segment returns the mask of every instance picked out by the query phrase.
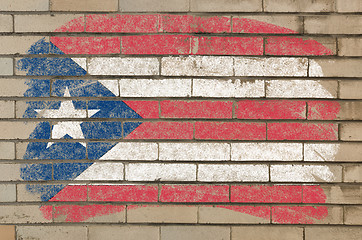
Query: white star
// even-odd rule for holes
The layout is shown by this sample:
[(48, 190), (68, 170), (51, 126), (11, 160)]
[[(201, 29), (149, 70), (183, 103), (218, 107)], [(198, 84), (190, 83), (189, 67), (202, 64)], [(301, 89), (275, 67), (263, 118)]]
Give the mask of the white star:
[[(59, 109), (34, 109), (41, 117), (46, 118), (84, 118), (92, 116), (99, 111), (99, 109), (95, 110), (75, 109), (73, 104), (71, 100), (67, 100), (61, 102)], [(73, 121), (62, 121), (53, 125), (52, 134), (51, 139), (60, 139), (67, 135), (75, 139), (85, 139), (80, 125), (83, 122)], [(65, 90), (64, 97), (70, 97), (69, 89), (67, 87)], [(48, 142), (47, 148), (51, 146), (54, 142)], [(87, 145), (83, 142), (80, 143), (84, 146)]]

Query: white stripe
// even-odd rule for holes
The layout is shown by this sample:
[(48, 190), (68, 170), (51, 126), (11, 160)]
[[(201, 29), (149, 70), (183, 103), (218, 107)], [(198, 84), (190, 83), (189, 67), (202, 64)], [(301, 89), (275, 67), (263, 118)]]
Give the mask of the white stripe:
[[(328, 182), (335, 181), (339, 181), (342, 179), (337, 179), (333, 172), (332, 172), (330, 167), (323, 165), (276, 165), (271, 167), (271, 181), (274, 182), (319, 182), (324, 181)], [(333, 166), (334, 170), (340, 170), (341, 173), (341, 166)]]
[(305, 161), (331, 161), (335, 160), (335, 157), (338, 152), (340, 148), (340, 144), (305, 144), (304, 149), (304, 155)]
[(267, 161), (299, 161), (303, 160), (303, 145), (300, 143), (231, 143), (231, 159), (234, 161), (256, 161), (260, 160)]
[(157, 160), (158, 158), (158, 147), (157, 143), (149, 143), (127, 142), (129, 143), (123, 142), (125, 143), (119, 143), (116, 145), (104, 155), (99, 159), (102, 160)]
[(75, 180), (123, 180), (124, 178), (124, 164), (120, 163), (102, 163), (96, 162), (89, 167), (77, 177), (76, 176)]

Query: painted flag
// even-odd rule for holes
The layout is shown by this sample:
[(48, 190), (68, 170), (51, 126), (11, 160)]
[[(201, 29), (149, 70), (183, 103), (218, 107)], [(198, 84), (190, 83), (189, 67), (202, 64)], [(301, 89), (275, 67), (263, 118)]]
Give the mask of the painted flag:
[[(338, 157), (341, 146), (334, 141), (338, 141), (338, 125), (327, 121), (337, 119), (340, 107), (338, 103), (330, 100), (337, 97), (335, 81), (316, 79), (323, 76), (323, 67), (310, 56), (331, 55), (333, 51), (317, 41), (294, 36), (298, 32), (268, 23), (246, 18), (211, 16), (167, 15), (90, 15), (75, 19), (54, 32), (85, 32), (91, 36), (64, 36), (57, 34), (48, 41), (41, 39), (33, 44), (29, 50), (29, 56), (17, 60), (18, 72), (31, 76), (24, 96), (35, 98), (27, 102), (23, 118), (37, 118), (36, 125), (24, 147), (24, 157), (29, 163), (21, 165), (21, 179), (32, 182), (20, 190), (45, 202), (41, 209), (45, 218), (72, 222), (103, 221), (102, 216), (107, 216), (115, 221), (120, 221), (127, 210), (128, 221), (137, 221), (137, 216), (144, 216), (144, 221), (177, 210), (190, 217), (199, 212), (199, 222), (208, 223), (234, 222), (239, 223), (331, 223), (328, 213), (336, 209), (324, 205), (326, 196), (320, 183), (341, 181), (341, 167), (323, 163)], [(171, 221), (165, 217), (161, 222)]]

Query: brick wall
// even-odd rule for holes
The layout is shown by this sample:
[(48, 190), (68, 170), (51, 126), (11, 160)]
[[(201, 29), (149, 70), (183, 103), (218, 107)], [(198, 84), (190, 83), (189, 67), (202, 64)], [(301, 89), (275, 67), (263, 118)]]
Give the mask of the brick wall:
[(40, 0), (0, 0), (0, 240), (23, 239), (155, 239), (159, 240), (178, 239), (288, 239), (305, 240), (362, 239), (362, 57), (362, 0)]

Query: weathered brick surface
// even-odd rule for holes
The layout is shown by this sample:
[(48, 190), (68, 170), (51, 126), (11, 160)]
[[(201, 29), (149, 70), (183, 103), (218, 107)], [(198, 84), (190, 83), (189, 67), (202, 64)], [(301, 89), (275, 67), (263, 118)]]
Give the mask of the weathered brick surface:
[(339, 50), (338, 55), (343, 56), (362, 56), (362, 39), (360, 38), (339, 38), (338, 41)]
[[(303, 240), (361, 239), (362, 173), (362, 121), (361, 22), (361, 4), (359, 0), (134, 0), (26, 0), (1, 0), (0, 6), (0, 239), (82, 239), (86, 240), (107, 239), (194, 240), (280, 239)], [(63, 71), (62, 63), (64, 59), (83, 69), (79, 72)], [(74, 111), (58, 111), (59, 104)], [(49, 157), (47, 152), (58, 151), (58, 155)], [(79, 131), (69, 128), (80, 123)]]
[(116, 226), (94, 225), (89, 227), (89, 240), (100, 240), (104, 239), (115, 240), (121, 238), (127, 240), (140, 239), (159, 240), (159, 227), (153, 226), (139, 226), (135, 225), (129, 226)]
[(303, 228), (299, 227), (276, 227), (252, 226), (254, 227), (248, 226), (244, 226), (240, 227), (231, 227), (232, 235), (231, 239), (234, 240), (242, 239), (249, 240), (257, 239), (264, 240), (303, 240)]
[(22, 226), (17, 228), (17, 235), (18, 239), (37, 239), (41, 240), (52, 239), (56, 240), (67, 239), (72, 239), (87, 240), (87, 228), (84, 226), (28, 226)]
[(190, 10), (194, 12), (260, 12), (262, 9), (262, 1), (260, 0), (255, 0), (247, 1), (243, 0), (235, 2), (236, 1), (227, 0), (223, 0), (219, 1), (215, 0), (207, 1), (209, 0), (191, 0), (190, 3)]
[(356, 240), (361, 238), (362, 237), (362, 233), (361, 228), (357, 227), (352, 228), (344, 227), (307, 227), (305, 230), (305, 238), (308, 240), (318, 240), (316, 239), (325, 240), (334, 240), (347, 238), (352, 240)]
[(74, 2), (75, 1), (65, 0), (50, 0), (50, 10), (53, 11), (91, 11), (110, 12), (117, 11), (118, 9), (118, 0), (108, 0), (104, 1), (90, 0), (92, 1), (86, 0), (82, 0)]
[(330, 16), (309, 16), (305, 17), (304, 25), (304, 29), (305, 33), (318, 34), (361, 34), (362, 31), (360, 27), (360, 24), (362, 17), (357, 15), (338, 15)]
[(303, 0), (299, 1), (289, 0), (265, 0), (264, 3), (264, 11), (269, 12), (333, 12), (334, 10), (335, 1), (333, 0)]

